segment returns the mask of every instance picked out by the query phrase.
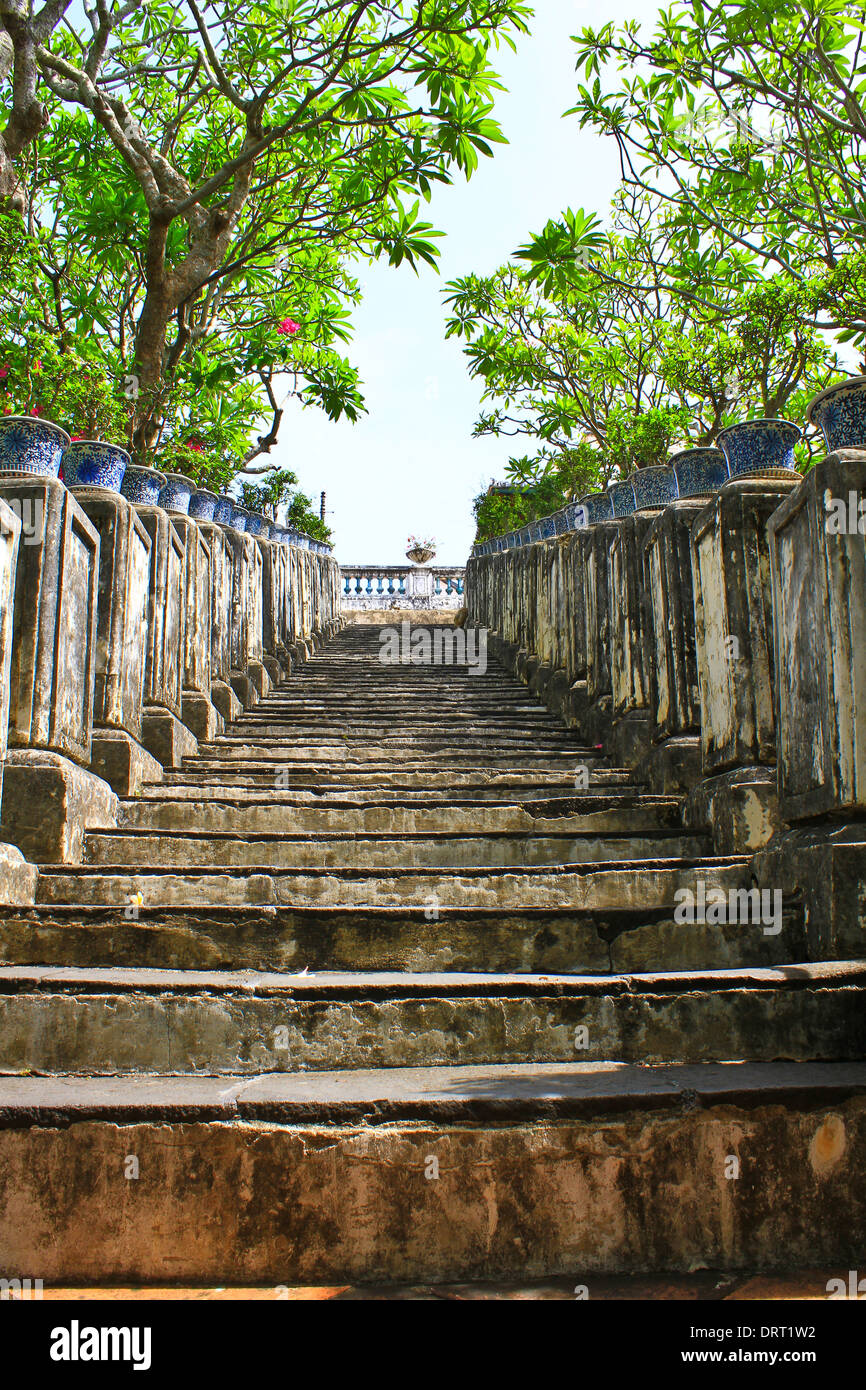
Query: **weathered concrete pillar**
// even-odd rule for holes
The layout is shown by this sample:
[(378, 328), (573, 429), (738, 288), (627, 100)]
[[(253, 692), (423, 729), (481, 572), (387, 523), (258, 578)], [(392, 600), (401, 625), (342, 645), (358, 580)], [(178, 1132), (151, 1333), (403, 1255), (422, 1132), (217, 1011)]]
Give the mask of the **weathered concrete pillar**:
[(700, 701), (697, 667), (692, 566), (691, 530), (698, 513), (705, 509), (708, 498), (694, 498), (672, 502), (651, 524), (643, 542), (645, 585), (653, 616), (645, 632), (645, 669), (649, 686), (650, 730), (652, 745), (637, 774), (655, 791), (666, 794), (689, 791), (701, 778)]
[(210, 700), (227, 724), (241, 716), (243, 707), (231, 686), (231, 638), (233, 555), (225, 523), (197, 520), (197, 525), (208, 546), (210, 558), (210, 596), (211, 670)]
[(186, 626), (186, 572), (184, 540), (174, 525), (172, 517), (160, 506), (136, 504), (136, 510), (151, 540), (151, 558), (142, 742), (164, 767), (179, 768), (185, 756), (194, 756), (198, 747), (197, 739), (183, 722), (183, 690)]
[(811, 956), (844, 959), (866, 953), (866, 600), (866, 450), (844, 449), (828, 455), (780, 504), (768, 521), (774, 615), (779, 800), (781, 817), (793, 827), (779, 831), (755, 861), (756, 878), (762, 887), (779, 888), (803, 901)]
[(161, 782), (164, 769), (141, 742), (145, 668), (147, 653), (151, 539), (132, 502), (104, 487), (81, 487), (71, 491), (100, 536), (100, 546), (92, 770), (109, 783), (119, 797), (137, 796), (144, 781)]
[[(3, 769), (7, 753), (10, 694), (10, 675), (13, 641), (14, 594), (17, 557), (22, 526), (20, 517), (6, 500), (0, 500), (0, 807), (2, 803)], [(26, 906), (33, 903), (38, 872), (33, 865), (28, 864), (20, 850), (12, 845), (0, 842), (0, 904)]]
[(652, 622), (643, 567), (643, 545), (658, 510), (645, 510), (623, 518), (612, 534), (608, 557), (608, 587), (607, 600), (610, 626), (611, 752), (616, 764), (634, 768), (649, 749), (651, 727), (649, 679), (645, 661), (648, 630)]
[(229, 527), (226, 532), (232, 555), (232, 591), (230, 648), (231, 656), (231, 686), (245, 708), (253, 707), (270, 689), (270, 679), (262, 661), (262, 556), (255, 537)]
[(210, 741), (224, 731), (224, 718), (211, 699), (212, 676), (212, 618), (213, 598), (211, 545), (199, 522), (186, 515), (171, 513), (171, 522), (184, 548), (184, 625), (182, 680), (182, 709), (183, 723), (199, 741)]
[(279, 540), (259, 538), (263, 562), (263, 642), (265, 661), (273, 680), (279, 681), (290, 668), (290, 657), (286, 641), (288, 592), (287, 575), (288, 561), (286, 544)]
[(86, 828), (111, 826), (116, 822), (117, 799), (107, 783), (90, 771), (96, 665), (97, 598), (99, 575), (99, 535), (75, 499), (59, 480), (28, 476), (0, 479), (0, 498), (27, 520), (25, 542), (19, 545), (15, 582), (13, 632), (9, 682), (9, 739), (0, 833), (33, 861), (79, 863)]
[(586, 706), (577, 726), (583, 737), (594, 744), (608, 744), (610, 739), (612, 710), (611, 655), (611, 618), (609, 606), (609, 581), (608, 576), (611, 547), (623, 523), (623, 518), (594, 523), (587, 528), (583, 545), (583, 556), (586, 650)]
[(700, 694), (703, 780), (688, 797), (687, 816), (691, 825), (711, 828), (717, 853), (747, 852), (764, 845), (780, 822), (776, 783), (776, 738), (774, 704), (773, 622), (767, 521), (779, 503), (799, 485), (799, 475), (775, 469), (766, 475), (741, 477), (727, 483), (709, 505), (696, 515), (692, 531), (697, 667)]

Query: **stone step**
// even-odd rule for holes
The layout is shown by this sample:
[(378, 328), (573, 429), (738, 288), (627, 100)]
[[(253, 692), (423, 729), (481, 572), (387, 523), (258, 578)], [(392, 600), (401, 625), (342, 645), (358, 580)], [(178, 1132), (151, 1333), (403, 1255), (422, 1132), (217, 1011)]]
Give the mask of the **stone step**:
[(324, 764), (333, 770), (337, 767), (361, 771), (374, 769), (391, 772), (403, 769), (436, 771), (453, 767), (456, 771), (511, 768), (517, 771), (531, 771), (540, 777), (547, 771), (571, 771), (573, 779), (579, 769), (592, 768), (599, 756), (581, 747), (550, 747), (532, 748), (522, 745), (509, 749), (503, 746), (482, 747), (455, 744), (442, 740), (435, 743), (407, 742), (395, 745), (333, 742), (293, 743), (290, 738), (272, 742), (224, 743), (183, 759), (182, 769), (204, 773), (230, 770), (239, 761), (251, 769), (298, 765), (318, 771)]
[(586, 910), (607, 907), (673, 907), (677, 890), (686, 889), (698, 895), (700, 885), (726, 890), (744, 888), (748, 859), (743, 856), (731, 859), (717, 858), (691, 862), (679, 859), (597, 864), (508, 868), (497, 870), (467, 867), (449, 872), (434, 868), (392, 868), (382, 873), (360, 869), (277, 869), (270, 866), (256, 871), (225, 871), (218, 867), (179, 874), (169, 865), (151, 864), (147, 870), (132, 871), (121, 865), (103, 865), (97, 873), (90, 866), (42, 868), (37, 885), (38, 904), (88, 904), (121, 907), (137, 897), (150, 907), (273, 905), (372, 906), (435, 906), (444, 911), (452, 907), (558, 907)]
[[(573, 776), (557, 774), (541, 781), (526, 775), (493, 774), (482, 778), (454, 774), (454, 788), (445, 773), (399, 780), (396, 776), (385, 781), (372, 774), (356, 774), (350, 783), (342, 776), (308, 776), (292, 773), (289, 786), (275, 786), (271, 768), (268, 774), (246, 777), (240, 772), (232, 774), (229, 780), (207, 782), (184, 772), (166, 775), (164, 782), (143, 785), (139, 801), (218, 800), (241, 805), (252, 801), (276, 805), (287, 804), (388, 803), (423, 803), (443, 805), (512, 803), (516, 799), (533, 806), (576, 799), (588, 793), (575, 791)], [(625, 771), (600, 769), (590, 773), (588, 794), (621, 793), (633, 799), (644, 794)]]
[(638, 832), (567, 831), (543, 835), (535, 831), (521, 835), (491, 831), (481, 835), (450, 831), (405, 831), (390, 837), (381, 834), (342, 830), (298, 835), (267, 833), (198, 832), (190, 828), (169, 833), (147, 832), (132, 834), (115, 831), (93, 831), (86, 837), (84, 863), (92, 866), (117, 865), (148, 867), (155, 864), (188, 870), (209, 866), (229, 868), (349, 868), (387, 870), (393, 867), (448, 868), (512, 867), (668, 858), (696, 859), (711, 852), (710, 837), (653, 828)]
[[(8, 1078), (0, 1082), (0, 1243), (7, 1268), (58, 1283), (303, 1285), (385, 1281), (432, 1281), (566, 1276), (592, 1288), (592, 1274), (707, 1268), (728, 1271), (804, 1267), (856, 1269), (862, 1252), (866, 1178), (866, 1067), (861, 1063), (771, 1063), (640, 1066), (566, 1063), (224, 1077)], [(135, 1188), (126, 1154), (137, 1159)]]
[(0, 908), (0, 960), (9, 964), (288, 971), (314, 970), (554, 972), (607, 974), (612, 971), (689, 970), (771, 965), (808, 958), (809, 949), (801, 905), (785, 905), (779, 932), (753, 922), (675, 922), (672, 904), (552, 908), (451, 908), (438, 912), (430, 903), (396, 907), (353, 906), (348, 908), (288, 905), (183, 907), (130, 906), (126, 901), (109, 906), (45, 906), (23, 909)]
[(513, 801), (496, 804), (480, 801), (447, 802), (349, 801), (286, 801), (284, 792), (279, 800), (239, 801), (152, 799), (122, 802), (117, 821), (120, 830), (221, 832), (238, 836), (322, 834), (330, 831), (351, 835), (365, 833), (400, 834), (450, 832), (454, 834), (483, 834), (513, 832), (543, 835), (559, 832), (628, 835), (680, 826), (679, 800), (672, 797), (603, 797), (550, 800), (527, 809), (527, 804)]
[(866, 1047), (866, 1012), (861, 1008), (866, 962), (836, 962), (752, 969), (614, 976), (327, 973), (294, 977), (285, 974), (0, 967), (0, 1072), (70, 1074), (260, 1074), (264, 1072), (569, 1061), (623, 1061), (649, 1065), (690, 1061), (859, 1061)]

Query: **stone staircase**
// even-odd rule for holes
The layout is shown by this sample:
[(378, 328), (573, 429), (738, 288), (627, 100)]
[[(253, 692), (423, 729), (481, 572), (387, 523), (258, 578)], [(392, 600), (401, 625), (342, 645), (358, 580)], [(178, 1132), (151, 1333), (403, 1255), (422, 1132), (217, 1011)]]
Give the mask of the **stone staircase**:
[(802, 908), (792, 897), (772, 933), (758, 923), (676, 921), (677, 892), (750, 889), (748, 856), (714, 857), (708, 838), (683, 829), (678, 798), (651, 794), (564, 728), (493, 662), (482, 677), (464, 667), (381, 665), (378, 630), (351, 626), (183, 767), (124, 805), (116, 828), (90, 831), (81, 866), (41, 866), (36, 907), (0, 909), (0, 1265), (55, 1282), (437, 1280), (661, 1270), (779, 1268), (856, 1258), (865, 1197), (850, 1175), (866, 1147), (864, 961), (809, 961)]

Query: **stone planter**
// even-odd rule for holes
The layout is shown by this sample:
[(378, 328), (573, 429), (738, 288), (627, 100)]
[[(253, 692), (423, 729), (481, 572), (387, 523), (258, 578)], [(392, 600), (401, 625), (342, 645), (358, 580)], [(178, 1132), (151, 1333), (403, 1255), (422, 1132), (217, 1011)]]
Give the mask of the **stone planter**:
[(158, 505), (168, 512), (183, 515), (188, 515), (191, 495), (196, 489), (192, 481), (179, 473), (168, 473), (166, 477), (166, 482), (159, 495)]
[(216, 508), (220, 500), (217, 495), (206, 489), (197, 489), (190, 498), (188, 515), (195, 521), (214, 521)]
[(631, 483), (634, 494), (636, 511), (655, 510), (662, 510), (673, 501), (677, 499), (677, 480), (673, 468), (668, 465), (658, 465), (635, 470), (626, 481)]
[(728, 480), (728, 464), (724, 453), (720, 448), (700, 447), (684, 449), (673, 454), (670, 461), (677, 478), (679, 497), (683, 500), (694, 497), (710, 497)]
[(42, 477), (57, 479), (63, 454), (71, 442), (68, 434), (58, 426), (49, 421), (29, 416), (9, 416), (0, 418), (0, 476), (25, 473)]
[(633, 513), (636, 509), (634, 490), (630, 479), (610, 484), (607, 490), (611, 503), (614, 518), (618, 519)]
[(67, 447), (62, 458), (63, 480), (68, 487), (101, 488), (115, 492), (120, 492), (124, 475), (130, 462), (128, 452), (113, 443), (88, 440), (75, 440)]
[(805, 412), (808, 422), (821, 428), (829, 452), (845, 448), (866, 448), (866, 376), (855, 376), (833, 385), (817, 395), (810, 403)]
[(139, 505), (158, 506), (159, 496), (167, 481), (166, 476), (152, 468), (128, 464), (124, 474), (120, 489), (121, 495), (134, 504)]
[(411, 549), (406, 552), (407, 556), (413, 563), (420, 564), (425, 564), (434, 558), (436, 552), (433, 548), (417, 546)]
[(760, 419), (740, 423), (721, 431), (717, 441), (725, 454), (731, 478), (777, 474), (781, 471), (795, 472), (794, 446), (803, 434), (799, 427), (788, 421), (773, 419)]

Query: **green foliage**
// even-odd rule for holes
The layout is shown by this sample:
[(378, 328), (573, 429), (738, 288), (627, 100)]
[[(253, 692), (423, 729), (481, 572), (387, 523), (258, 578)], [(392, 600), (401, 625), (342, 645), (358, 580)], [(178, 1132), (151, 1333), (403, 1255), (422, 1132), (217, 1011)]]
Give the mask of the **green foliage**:
[(75, 437), (116, 441), (124, 436), (128, 409), (115, 384), (106, 376), (99, 355), (83, 344), (78, 351), (63, 347), (47, 334), (32, 332), (0, 341), (0, 410), (5, 414), (31, 415), (49, 419)]
[(330, 543), (332, 538), (331, 530), (312, 509), (312, 500), (300, 491), (296, 474), (292, 470), (276, 469), (264, 475), (260, 484), (242, 482), (240, 486), (241, 498), (243, 506), (267, 516), (275, 522), (279, 521), (279, 508), (285, 508), (286, 525), (304, 532), (315, 539)]

